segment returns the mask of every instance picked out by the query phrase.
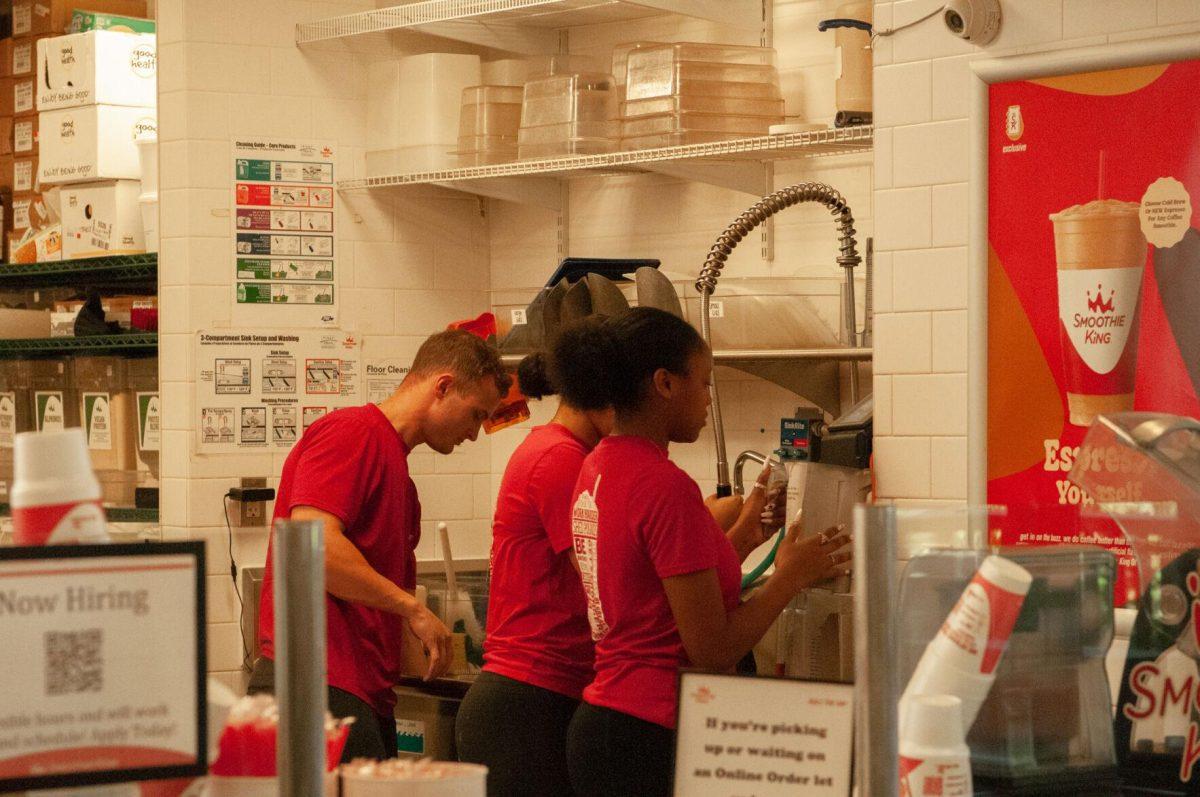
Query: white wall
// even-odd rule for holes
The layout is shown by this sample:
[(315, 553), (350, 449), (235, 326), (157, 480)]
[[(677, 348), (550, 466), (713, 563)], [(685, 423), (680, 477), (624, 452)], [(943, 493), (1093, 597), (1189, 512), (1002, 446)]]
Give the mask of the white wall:
[[(983, 51), (950, 36), (937, 18), (888, 38), (878, 38), (875, 53), (875, 213), (878, 274), (875, 365), (877, 486), (881, 495), (914, 503), (965, 500), (967, 492), (967, 420), (970, 409), (967, 398), (967, 254), (969, 62), (973, 59), (1159, 37), (1200, 30), (1200, 4), (1194, 0), (1004, 0), (1001, 35)], [(875, 3), (876, 28), (886, 28), (915, 20), (941, 5), (941, 0), (900, 0)]]
[[(159, 6), (161, 186), (162, 203), (160, 367), (164, 405), (162, 523), (166, 539), (204, 539), (208, 544), (209, 667), (237, 688), (242, 644), (238, 628), (238, 602), (231, 583), (221, 496), (243, 476), (267, 476), (276, 486), (282, 455), (199, 456), (195, 455), (193, 341), (196, 330), (230, 325), (232, 293), (230, 198), (232, 137), (254, 135), (335, 141), (344, 177), (361, 174), (366, 121), (365, 66), (374, 59), (396, 57), (386, 41), (376, 51), (350, 50), (333, 43), (299, 50), (294, 44), (295, 23), (370, 8), (372, 3), (277, 0), (162, 0)], [(486, 225), (475, 199), (439, 190), (393, 195), (344, 194), (341, 198), (338, 241), (342, 327), (363, 333), (365, 356), (410, 358), (425, 335), (451, 322), (486, 310), (489, 279)], [(486, 555), (490, 513), (486, 500), (490, 478), (490, 443), (482, 440), (449, 459), (418, 451), (409, 460), (428, 518), (450, 519), (463, 555)], [(267, 531), (234, 529), (233, 553), (239, 565), (262, 565), (265, 559)], [(421, 554), (433, 558), (435, 535), (426, 522)]]
[[(298, 48), (293, 44), (295, 23), (370, 8), (373, 2), (277, 0), (162, 0), (160, 4), (161, 278), (161, 381), (165, 401), (162, 518), (166, 539), (204, 539), (208, 544), (209, 667), (237, 689), (241, 656), (237, 600), (231, 585), (221, 496), (243, 476), (268, 476), (274, 486), (283, 460), (279, 455), (195, 455), (193, 338), (196, 330), (230, 325), (232, 285), (229, 207), (231, 138), (240, 135), (333, 139), (341, 151), (342, 176), (360, 174), (366, 148), (366, 65), (402, 54), (400, 37), (349, 46), (335, 42)], [(347, 193), (340, 196), (339, 263), (343, 326), (363, 333), (367, 356), (410, 357), (423, 337), (450, 322), (489, 309), (500, 292), (515, 288), (531, 296), (557, 263), (555, 214), (436, 189), (411, 189), (392, 193)], [(660, 176), (636, 175), (578, 180), (571, 185), (571, 255), (659, 257), (670, 270), (693, 277), (717, 233), (757, 197)], [(410, 457), (426, 517), (419, 557), (437, 558), (433, 523), (449, 521), (457, 556), (487, 556), (495, 484), (522, 432), (512, 430), (464, 447), (450, 458), (419, 450)], [(833, 119), (833, 36), (816, 32), (817, 20), (834, 15), (837, 0), (777, 0), (774, 25), (788, 114), (821, 123)], [(795, 276), (828, 293), (818, 308), (829, 324), (837, 328), (835, 228), (828, 212), (815, 206), (790, 209), (777, 220), (775, 262), (762, 261), (757, 238), (745, 241), (729, 262), (728, 279)], [(748, 447), (767, 451), (777, 445), (779, 420), (802, 400), (768, 383), (720, 369), (730, 456)], [(870, 153), (782, 163), (777, 168), (775, 187), (806, 180), (826, 180), (844, 193), (855, 211), (861, 243), (871, 233), (873, 180)], [(632, 25), (607, 25), (571, 31), (572, 50), (607, 55), (613, 43), (634, 40), (728, 40), (728, 32), (695, 21), (661, 18)], [(710, 492), (715, 484), (713, 445), (707, 433), (697, 445), (676, 448), (672, 455)], [(266, 530), (233, 530), (233, 554), (240, 566), (263, 564)], [(547, 418), (553, 406), (535, 407), (535, 422)], [(757, 34), (737, 43), (757, 43)]]

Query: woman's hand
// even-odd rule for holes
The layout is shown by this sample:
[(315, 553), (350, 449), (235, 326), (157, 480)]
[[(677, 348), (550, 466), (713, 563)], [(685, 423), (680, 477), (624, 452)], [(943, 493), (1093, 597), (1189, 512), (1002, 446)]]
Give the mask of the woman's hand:
[(723, 531), (728, 532), (741, 516), (744, 504), (742, 496), (734, 495), (724, 497), (719, 497), (714, 494), (704, 499), (705, 505)]
[(767, 486), (772, 469), (769, 461), (758, 476), (752, 489), (745, 499), (736, 521), (727, 530), (727, 536), (742, 561), (757, 548), (769, 540), (784, 523), (786, 508), (786, 484), (777, 484), (768, 493)]
[(802, 537), (802, 522), (798, 517), (789, 527), (776, 555), (774, 578), (780, 578), (797, 593), (834, 577), (849, 573), (852, 567), (851, 537), (845, 531), (844, 526), (833, 527), (821, 533)]

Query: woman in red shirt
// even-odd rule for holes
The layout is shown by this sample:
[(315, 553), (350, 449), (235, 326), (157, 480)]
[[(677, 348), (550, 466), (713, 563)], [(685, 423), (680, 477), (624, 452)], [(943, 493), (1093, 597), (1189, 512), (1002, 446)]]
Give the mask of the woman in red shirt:
[(778, 551), (773, 575), (748, 601), (740, 602), (741, 561), (762, 541), (761, 528), (736, 525), (726, 534), (711, 517), (695, 482), (667, 458), (671, 442), (695, 442), (706, 422), (713, 355), (693, 327), (669, 313), (639, 306), (590, 329), (591, 339), (575, 347), (575, 368), (560, 378), (563, 391), (612, 402), (615, 412), (614, 430), (583, 461), (572, 507), (573, 538), (595, 644), (595, 674), (568, 732), (568, 768), (576, 795), (667, 795), (671, 789), (678, 670), (688, 666), (729, 671), (746, 655), (796, 593), (849, 569), (848, 537), (838, 528), (802, 539), (799, 522), (793, 523)]
[[(489, 766), (488, 793), (494, 797), (571, 795), (566, 756), (567, 729), (583, 692), (593, 677), (593, 649), (582, 585), (573, 557), (570, 517), (572, 494), (585, 456), (612, 430), (613, 412), (606, 396), (594, 390), (576, 370), (590, 361), (585, 352), (601, 322), (593, 319), (567, 327), (558, 335), (549, 357), (539, 353), (524, 359), (518, 369), (518, 381), (523, 394), (536, 400), (559, 392), (561, 401), (551, 422), (533, 429), (510, 458), (503, 477), (494, 518), (490, 590), (483, 672), (469, 690), (457, 715), (456, 736), (459, 759)], [(710, 500), (711, 510), (737, 525), (761, 527), (760, 518), (766, 498), (758, 491), (743, 506), (738, 499)]]

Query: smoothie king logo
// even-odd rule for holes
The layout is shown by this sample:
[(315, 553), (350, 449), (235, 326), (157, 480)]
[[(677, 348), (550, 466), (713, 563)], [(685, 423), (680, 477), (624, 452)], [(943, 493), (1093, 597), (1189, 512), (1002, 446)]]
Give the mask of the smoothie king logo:
[(1083, 330), (1083, 342), (1088, 345), (1110, 345), (1113, 341), (1113, 330), (1126, 328), (1127, 317), (1125, 313), (1115, 314), (1114, 298), (1116, 294), (1116, 289), (1109, 289), (1107, 299), (1103, 298), (1104, 288), (1102, 284), (1097, 284), (1094, 297), (1090, 290), (1086, 291), (1087, 313), (1075, 313), (1072, 320), (1074, 328)]
[(1115, 290), (1109, 292), (1109, 297), (1107, 301), (1102, 298), (1102, 286), (1097, 284), (1097, 292), (1094, 299), (1090, 291), (1087, 294), (1087, 303), (1089, 311), (1093, 313), (1112, 313), (1114, 309), (1113, 298)]
[(1133, 667), (1129, 675), (1128, 684), (1135, 697), (1134, 701), (1123, 706), (1121, 711), (1132, 723), (1131, 744), (1149, 740), (1156, 752), (1167, 749), (1166, 740), (1182, 737), (1186, 727), (1186, 739), (1180, 759), (1179, 780), (1184, 783), (1189, 782), (1200, 756), (1200, 726), (1196, 720), (1200, 709), (1200, 672), (1197, 668), (1197, 659), (1200, 654), (1200, 576), (1194, 571), (1187, 575), (1186, 584), (1191, 600), (1187, 616), (1189, 621), (1173, 645), (1153, 661), (1142, 662)]
[(1022, 137), (1024, 130), (1024, 124), (1021, 109), (1019, 105), (1012, 105), (1007, 108), (1005, 119), (1005, 131), (1008, 138), (1012, 141), (1017, 141)]

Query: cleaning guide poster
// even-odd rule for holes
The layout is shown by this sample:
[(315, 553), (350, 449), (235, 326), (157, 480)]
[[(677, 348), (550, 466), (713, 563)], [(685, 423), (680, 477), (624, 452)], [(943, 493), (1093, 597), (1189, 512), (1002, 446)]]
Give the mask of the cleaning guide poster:
[(234, 324), (332, 327), (337, 321), (336, 264), (335, 147), (330, 143), (238, 138), (233, 145), (234, 184), (233, 197), (235, 287)]
[(1200, 324), (1195, 323), (1200, 292), (1200, 105), (1191, 100), (1200, 77), (1200, 60), (993, 84), (989, 96), (987, 502), (1007, 506), (1007, 515), (993, 532), (993, 542), (1006, 545), (1096, 544), (1114, 552), (1120, 566), (1114, 597), (1119, 606), (1139, 593), (1136, 555), (1120, 529), (1096, 504), (1142, 501), (1140, 482), (1132, 474), (1128, 451), (1085, 451), (1086, 467), (1131, 475), (1103, 495), (1091, 496), (1068, 479), (1089, 426), (1098, 415), (1145, 410), (1200, 418)]
[(357, 336), (337, 330), (246, 329), (201, 331), (197, 336), (197, 452), (202, 453), (234, 453), (261, 450), (287, 451), (311, 424), (334, 409), (362, 404), (361, 340)]

